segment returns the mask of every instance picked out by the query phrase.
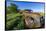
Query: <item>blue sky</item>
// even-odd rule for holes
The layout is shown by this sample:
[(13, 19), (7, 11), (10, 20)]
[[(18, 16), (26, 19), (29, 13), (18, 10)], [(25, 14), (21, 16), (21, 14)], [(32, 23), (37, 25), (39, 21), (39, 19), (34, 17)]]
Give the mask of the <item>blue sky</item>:
[(7, 6), (9, 6), (11, 2), (12, 3), (13, 3), (17, 5), (19, 7), (17, 8), (22, 10), (26, 9), (30, 9), (34, 11), (35, 12), (44, 12), (44, 3), (42, 2), (25, 2), (21, 1), (23, 2), (19, 1), (11, 1), (13, 2), (7, 1)]

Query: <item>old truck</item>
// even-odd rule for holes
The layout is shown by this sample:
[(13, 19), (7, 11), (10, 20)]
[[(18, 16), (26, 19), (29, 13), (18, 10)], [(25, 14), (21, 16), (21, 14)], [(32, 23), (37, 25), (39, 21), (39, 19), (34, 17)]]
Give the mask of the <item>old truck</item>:
[[(24, 17), (25, 21), (24, 21), (25, 22), (25, 26), (26, 28), (39, 28), (39, 27), (42, 27), (42, 24), (44, 24), (46, 22), (44, 21), (45, 20), (45, 18), (44, 19), (42, 15), (40, 15), (40, 13), (34, 12), (32, 10), (26, 10), (25, 11), (23, 10), (23, 11), (20, 11), (20, 14)], [(44, 22), (43, 21), (44, 21)], [(44, 25), (43, 26), (44, 26)]]

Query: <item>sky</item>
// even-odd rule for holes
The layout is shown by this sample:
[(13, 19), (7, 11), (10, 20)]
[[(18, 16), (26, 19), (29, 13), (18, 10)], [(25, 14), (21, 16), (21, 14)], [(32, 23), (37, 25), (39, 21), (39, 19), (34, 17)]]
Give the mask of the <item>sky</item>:
[(18, 7), (18, 9), (24, 10), (25, 9), (29, 9), (34, 11), (35, 12), (44, 12), (44, 2), (29, 2), (17, 1), (7, 1), (6, 5), (7, 4), (8, 7), (10, 4), (11, 3), (13, 3), (17, 5)]
[(29, 1), (40, 2), (44, 2), (44, 0), (6, 0), (9, 1)]

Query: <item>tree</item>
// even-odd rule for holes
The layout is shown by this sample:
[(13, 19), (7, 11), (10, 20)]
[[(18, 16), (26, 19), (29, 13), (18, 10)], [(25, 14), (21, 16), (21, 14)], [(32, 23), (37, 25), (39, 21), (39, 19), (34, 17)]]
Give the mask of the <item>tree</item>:
[(18, 8), (16, 4), (11, 3), (10, 6), (6, 7), (7, 9), (7, 13), (16, 13), (17, 12), (17, 8)]
[(7, 11), (8, 14), (6, 15), (8, 15), (6, 19), (6, 30), (18, 29), (24, 29), (24, 24), (23, 26), (24, 22), (22, 18), (23, 16), (22, 17), (20, 13), (18, 13), (20, 9), (16, 9), (18, 8), (16, 4), (11, 3), (10, 6), (6, 7)]
[(29, 12), (30, 13), (34, 11), (30, 9), (26, 9), (24, 10)]

